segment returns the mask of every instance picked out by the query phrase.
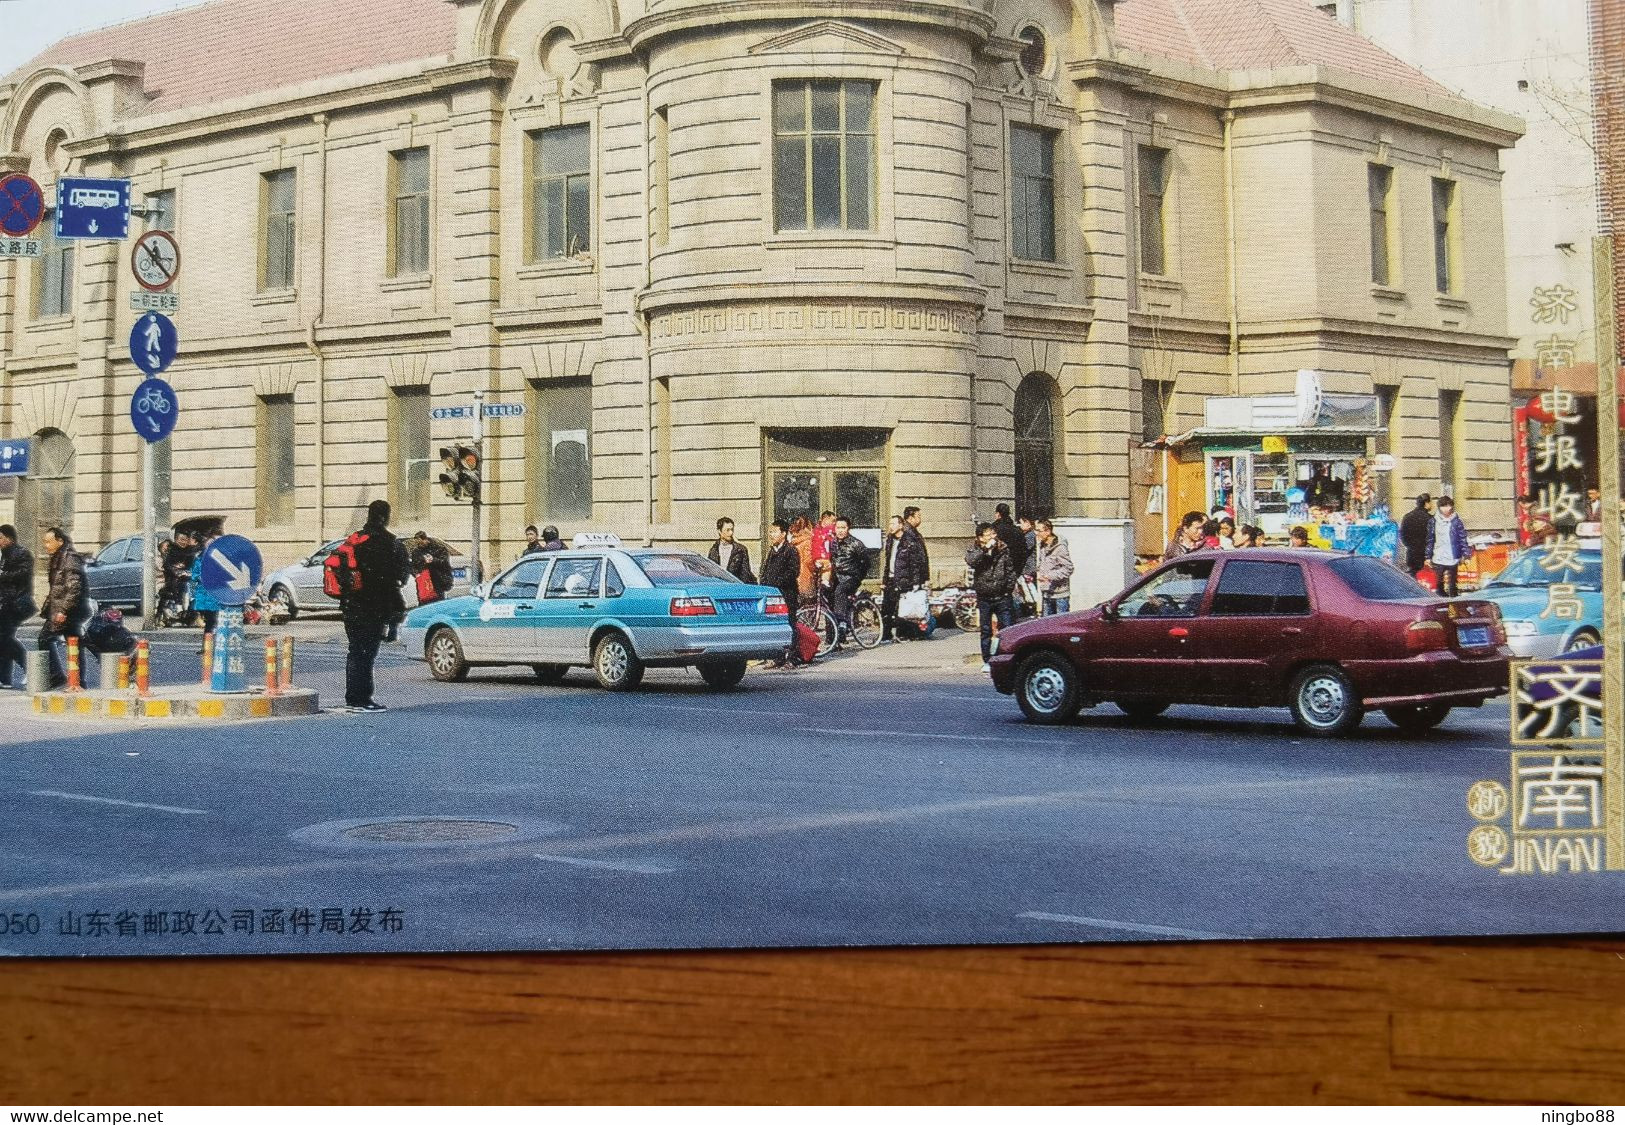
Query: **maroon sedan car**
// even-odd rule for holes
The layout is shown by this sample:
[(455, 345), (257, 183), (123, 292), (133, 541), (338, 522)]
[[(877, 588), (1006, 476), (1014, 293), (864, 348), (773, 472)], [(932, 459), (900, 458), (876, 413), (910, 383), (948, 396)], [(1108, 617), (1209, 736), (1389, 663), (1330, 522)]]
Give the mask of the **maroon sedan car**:
[(1498, 609), (1487, 601), (1440, 599), (1392, 565), (1378, 559), (1306, 549), (1252, 549), (1235, 551), (1203, 551), (1165, 563), (1105, 603), (1087, 611), (1029, 621), (1001, 631), (989, 666), (995, 688), (1015, 696), (1030, 722), (1063, 723), (1083, 707), (1109, 700), (1130, 717), (1150, 719), (1175, 703), (1242, 707), (1287, 706), (1304, 732), (1334, 736), (1356, 728), (1368, 708), (1379, 708), (1400, 728), (1416, 732), (1437, 726), (1454, 706), (1476, 706), (1509, 690), (1509, 657)]

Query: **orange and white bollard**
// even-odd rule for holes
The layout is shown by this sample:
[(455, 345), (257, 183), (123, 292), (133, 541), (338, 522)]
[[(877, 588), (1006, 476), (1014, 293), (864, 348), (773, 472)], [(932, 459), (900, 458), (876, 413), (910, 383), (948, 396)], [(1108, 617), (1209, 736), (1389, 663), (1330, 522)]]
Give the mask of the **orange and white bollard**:
[(267, 695), (278, 695), (280, 690), (280, 681), (278, 661), (278, 645), (275, 638), (267, 637), (264, 642), (265, 691)]
[(72, 692), (82, 691), (80, 668), (79, 638), (71, 636), (66, 638), (67, 665), (67, 691)]
[(136, 686), (138, 694), (143, 697), (149, 695), (150, 683), (150, 657), (149, 642), (143, 639), (138, 641), (136, 653)]
[(118, 657), (117, 691), (127, 691), (130, 685), (131, 663), (131, 657), (128, 653)]
[(280, 689), (285, 692), (292, 688), (294, 653), (294, 639), (291, 635), (283, 637), (281, 644)]
[(201, 679), (204, 684), (211, 683), (215, 636), (211, 633), (206, 633), (203, 638)]

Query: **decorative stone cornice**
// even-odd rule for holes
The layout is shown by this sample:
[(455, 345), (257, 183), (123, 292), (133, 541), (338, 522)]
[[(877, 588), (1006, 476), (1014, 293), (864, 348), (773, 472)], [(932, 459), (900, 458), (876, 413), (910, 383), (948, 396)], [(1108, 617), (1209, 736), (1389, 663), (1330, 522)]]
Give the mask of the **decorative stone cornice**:
[(722, 26), (759, 22), (782, 23), (800, 21), (850, 20), (858, 24), (899, 23), (916, 24), (966, 35), (979, 44), (991, 37), (996, 25), (993, 16), (981, 7), (933, 0), (893, 0), (872, 4), (816, 4), (779, 0), (700, 0), (646, 14), (625, 26), (625, 38), (632, 48), (641, 52), (666, 36)]

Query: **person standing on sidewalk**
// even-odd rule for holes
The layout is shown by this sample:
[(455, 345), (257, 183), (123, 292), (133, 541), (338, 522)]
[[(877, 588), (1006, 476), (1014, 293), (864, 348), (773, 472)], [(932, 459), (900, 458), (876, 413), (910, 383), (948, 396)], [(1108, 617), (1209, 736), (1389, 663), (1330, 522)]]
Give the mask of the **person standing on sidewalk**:
[(1463, 520), (1455, 513), (1452, 497), (1445, 496), (1438, 499), (1436, 516), (1427, 524), (1426, 556), (1437, 576), (1439, 595), (1450, 599), (1459, 594), (1458, 577), (1458, 566), (1473, 554)]
[(419, 530), (409, 544), (410, 566), (417, 584), (418, 605), (428, 605), (444, 599), (455, 583), (449, 545), (428, 535), (427, 531)]
[(904, 622), (898, 618), (898, 607), (902, 595), (928, 586), (928, 570), (921, 537), (908, 525), (906, 517), (893, 517), (885, 545), (882, 602), (883, 640), (888, 638), (901, 640), (914, 635), (914, 622)]
[(1070, 611), (1070, 578), (1075, 570), (1066, 541), (1057, 536), (1049, 519), (1039, 519), (1035, 526), (1037, 536), (1036, 559), (1036, 581), (1040, 594), (1042, 616), (1065, 614)]
[(405, 551), (387, 527), (391, 512), (389, 502), (379, 499), (369, 504), (366, 524), (346, 543), (354, 546), (355, 572), (353, 587), (341, 595), (340, 604), (348, 645), (346, 665), (346, 709), (354, 713), (380, 713), (387, 709), (374, 700), (374, 662), (387, 630), (405, 613), (401, 587), (406, 578), (402, 564)]
[(920, 579), (921, 584), (929, 586), (930, 580), (929, 554), (923, 535), (920, 529), (922, 521), (921, 508), (912, 505), (904, 507), (903, 518), (905, 526), (905, 535), (911, 542), (918, 555)]
[(775, 519), (769, 527), (769, 543), (763, 555), (759, 583), (777, 589), (785, 602), (792, 629), (792, 638), (782, 663), (794, 667), (796, 649), (793, 630), (799, 605), (801, 556), (788, 537), (788, 526), (783, 519)]
[(720, 517), (717, 522), (718, 539), (711, 546), (708, 557), (732, 576), (747, 584), (756, 584), (756, 578), (750, 566), (748, 549), (735, 539), (735, 523), (730, 517)]
[[(56, 690), (66, 685), (65, 659), (66, 639), (72, 637), (80, 639), (80, 657), (82, 671), (91, 655), (82, 643), (84, 628), (91, 616), (84, 560), (73, 548), (72, 540), (61, 527), (50, 527), (43, 533), (42, 541), (49, 558), (48, 570), (49, 588), (42, 614), (45, 623), (40, 632), (36, 647), (50, 654), (50, 690)], [(93, 682), (82, 676), (81, 683)]]
[(17, 542), (16, 528), (9, 524), (0, 524), (0, 689), (12, 688), (12, 669), (14, 664), (26, 671), (26, 651), (16, 639), (16, 632), (23, 622), (34, 616), (36, 609), (32, 593), (34, 559), (31, 552)]
[(976, 540), (966, 552), (965, 561), (972, 574), (972, 584), (979, 610), (981, 650), (984, 672), (988, 672), (993, 624), (996, 619), (1001, 629), (1010, 627), (1014, 620), (1012, 593), (1018, 572), (1010, 550), (992, 523), (978, 524)]
[[(204, 642), (215, 634), (218, 624), (220, 603), (204, 586), (201, 579), (203, 561), (209, 544), (215, 536), (201, 537), (201, 545), (192, 559), (189, 579), (191, 586), (193, 607), (202, 621)], [(201, 643), (198, 652), (204, 651)]]
[(1429, 527), (1432, 521), (1432, 498), (1427, 492), (1417, 496), (1414, 508), (1400, 520), (1399, 538), (1404, 556), (1404, 568), (1414, 578), (1428, 562)]

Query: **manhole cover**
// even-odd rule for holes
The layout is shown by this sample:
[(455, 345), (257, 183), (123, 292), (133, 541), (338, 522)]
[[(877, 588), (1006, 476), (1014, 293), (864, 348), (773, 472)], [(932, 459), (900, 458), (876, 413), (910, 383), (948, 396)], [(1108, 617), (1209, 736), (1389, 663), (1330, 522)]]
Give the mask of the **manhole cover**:
[(470, 815), (423, 815), (373, 816), (329, 821), (297, 829), (289, 833), (291, 839), (304, 844), (333, 849), (354, 851), (400, 849), (468, 848), (492, 846), (499, 850), (517, 844), (556, 835), (564, 831), (566, 825), (519, 815), (482, 816), (474, 812)]
[(514, 835), (518, 830), (517, 825), (497, 821), (425, 819), (389, 821), (360, 825), (346, 830), (343, 834), (353, 839), (376, 843), (441, 843), (490, 841)]

